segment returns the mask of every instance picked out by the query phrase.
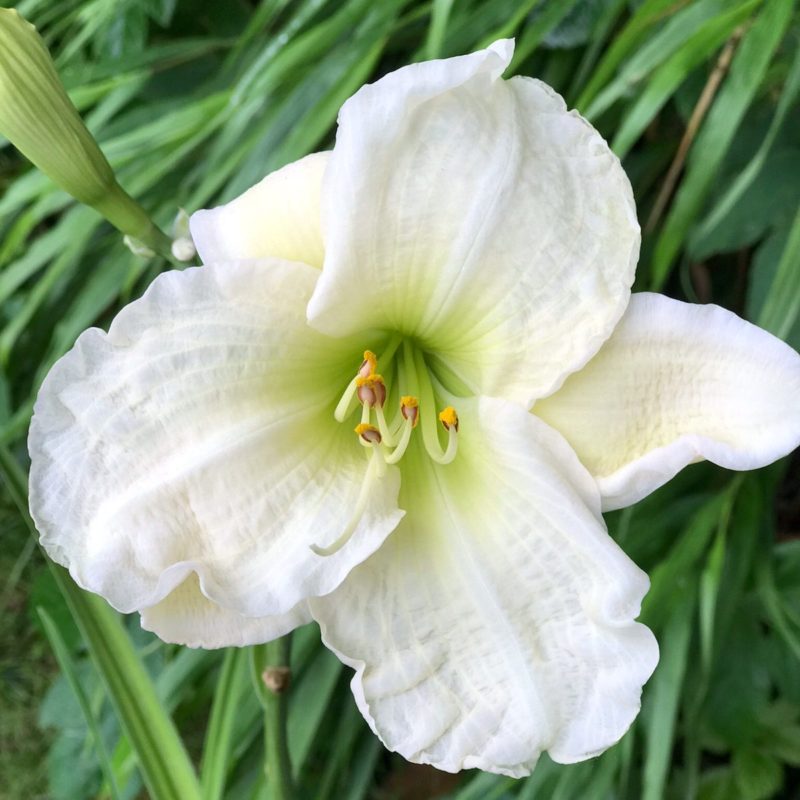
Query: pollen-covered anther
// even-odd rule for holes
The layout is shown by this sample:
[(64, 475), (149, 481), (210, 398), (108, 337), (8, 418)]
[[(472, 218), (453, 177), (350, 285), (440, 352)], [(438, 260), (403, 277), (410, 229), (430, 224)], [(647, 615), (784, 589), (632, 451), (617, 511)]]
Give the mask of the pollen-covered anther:
[(455, 410), (452, 406), (448, 406), (439, 413), (438, 418), (448, 432), (452, 427), (457, 433), (459, 429), (459, 421), (458, 416)]
[(357, 378), (367, 378), (376, 374), (377, 367), (377, 357), (371, 350), (365, 350), (363, 356), (363, 360), (357, 372)]
[(378, 428), (370, 424), (362, 423), (355, 427), (355, 431), (364, 442), (376, 445), (380, 444), (382, 440), (381, 434)]
[(365, 406), (370, 407), (382, 408), (386, 399), (386, 387), (382, 376), (377, 374), (373, 374), (366, 377), (360, 376), (356, 378), (357, 396), (360, 402)]
[(412, 429), (417, 426), (419, 419), (419, 403), (418, 398), (411, 396), (402, 396), (400, 400), (400, 411), (403, 418), (411, 422)]

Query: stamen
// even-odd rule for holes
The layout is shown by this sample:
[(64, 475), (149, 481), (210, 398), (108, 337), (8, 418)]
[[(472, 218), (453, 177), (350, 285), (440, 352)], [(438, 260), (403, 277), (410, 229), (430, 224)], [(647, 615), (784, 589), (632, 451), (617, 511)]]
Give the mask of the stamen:
[(355, 431), (361, 439), (371, 445), (379, 445), (382, 440), (381, 434), (378, 428), (370, 424), (361, 423), (355, 427)]
[(360, 376), (355, 379), (357, 389), (356, 393), (360, 402), (365, 406), (382, 408), (386, 399), (386, 388), (382, 375), (374, 374), (367, 377)]
[(309, 548), (316, 554), (325, 557), (333, 555), (343, 548), (350, 540), (365, 512), (375, 482), (381, 478), (386, 466), (378, 445), (374, 445), (374, 450), (368, 466), (365, 475), (351, 518), (343, 531), (332, 544), (323, 547), (312, 543)]
[(383, 444), (389, 447), (393, 447), (395, 444), (396, 436), (400, 431), (399, 427), (395, 429), (393, 433), (385, 417), (384, 411), (382, 407), (378, 406), (375, 409), (375, 414), (379, 429), (383, 438)]
[[(458, 419), (455, 409), (448, 405), (438, 416), (448, 433), (448, 443), (446, 449), (443, 453), (439, 440), (435, 420), (431, 414), (422, 414), (422, 431), (424, 446), (430, 458), (440, 464), (448, 464), (453, 461), (457, 453), (457, 441)], [(421, 402), (425, 408), (433, 408), (435, 403), (434, 391), (425, 361), (421, 353), (418, 351), (413, 354), (416, 379), (419, 385)]]
[(362, 378), (367, 378), (375, 374), (377, 367), (377, 357), (371, 350), (365, 350), (363, 356), (364, 360), (358, 370), (357, 377)]
[[(365, 350), (363, 356), (363, 360), (355, 376), (348, 384), (334, 411), (334, 417), (339, 422), (344, 422), (354, 409), (353, 402), (358, 388), (357, 384), (358, 378), (368, 378), (375, 375), (377, 368), (378, 358), (371, 350)], [(381, 357), (386, 364), (390, 363), (403, 338), (396, 335), (390, 339)]]
[(448, 464), (452, 462), (456, 456), (458, 445), (458, 435), (459, 423), (457, 414), (453, 408), (449, 406), (439, 413), (439, 418), (448, 433), (448, 444), (444, 453), (440, 458), (433, 455), (434, 460), (441, 464)]
[(404, 419), (410, 420), (412, 428), (416, 427), (419, 421), (419, 402), (417, 398), (413, 396), (407, 395), (401, 397), (400, 404), (400, 412)]
[(354, 400), (357, 388), (355, 377), (348, 385), (338, 403), (334, 412), (334, 418), (339, 422), (343, 422), (352, 413)]
[(459, 422), (457, 414), (455, 410), (452, 406), (448, 406), (439, 413), (438, 417), (445, 429), (449, 431), (451, 427), (455, 428), (455, 431), (458, 432), (459, 426)]

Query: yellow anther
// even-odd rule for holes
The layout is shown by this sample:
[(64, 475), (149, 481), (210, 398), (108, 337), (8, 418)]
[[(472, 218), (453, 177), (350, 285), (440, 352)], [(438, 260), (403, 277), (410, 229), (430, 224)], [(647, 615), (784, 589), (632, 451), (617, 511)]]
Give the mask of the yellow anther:
[(411, 396), (402, 396), (400, 400), (400, 411), (404, 419), (411, 421), (413, 428), (417, 426), (419, 419), (419, 403), (418, 398)]
[(372, 425), (367, 423), (361, 423), (354, 428), (355, 432), (366, 442), (370, 444), (381, 444), (382, 438), (379, 429)]
[(375, 374), (377, 367), (377, 357), (371, 350), (365, 350), (363, 356), (363, 361), (357, 372), (357, 378), (367, 378)]
[(452, 406), (448, 406), (441, 411), (438, 416), (439, 419), (442, 423), (446, 430), (450, 430), (451, 426), (457, 433), (459, 428), (459, 423), (458, 416), (455, 410)]
[(357, 396), (360, 402), (365, 406), (382, 408), (386, 399), (386, 389), (384, 381), (381, 375), (373, 374), (366, 377), (356, 377)]

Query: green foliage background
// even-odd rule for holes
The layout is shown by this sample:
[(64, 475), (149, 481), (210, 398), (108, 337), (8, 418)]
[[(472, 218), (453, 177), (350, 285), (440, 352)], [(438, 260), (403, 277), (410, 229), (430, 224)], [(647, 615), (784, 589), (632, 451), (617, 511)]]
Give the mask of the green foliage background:
[[(543, 78), (593, 122), (625, 161), (645, 233), (636, 288), (726, 306), (800, 347), (800, 60), (798, 12), (792, 0), (238, 0), (27, 0), (15, 5), (44, 35), (72, 97), (127, 189), (168, 229), (179, 205), (191, 210), (230, 199), (268, 172), (312, 150), (331, 147), (337, 109), (361, 84), (409, 61), (468, 52), (506, 35), (518, 37), (512, 71)], [(262, 713), (249, 674), (259, 651), (200, 652), (164, 645), (47, 568), (24, 515), (25, 435), (37, 386), (50, 366), (89, 324), (106, 325), (118, 308), (140, 293), (166, 263), (134, 256), (94, 211), (77, 206), (9, 147), (0, 147), (0, 653), (0, 798), (164, 797), (243, 800), (263, 797)], [(288, 734), (301, 795), (308, 798), (609, 799), (699, 798), (726, 800), (800, 797), (800, 462), (786, 460), (760, 472), (735, 475), (707, 464), (694, 466), (638, 506), (607, 516), (611, 533), (653, 579), (642, 617), (660, 639), (662, 662), (644, 692), (643, 712), (623, 741), (596, 760), (565, 768), (543, 759), (531, 779), (519, 781), (475, 772), (451, 776), (412, 766), (384, 750), (361, 719), (349, 694), (347, 671), (321, 645), (313, 625), (294, 635)], [(166, 707), (175, 722), (153, 723), (151, 708)]]

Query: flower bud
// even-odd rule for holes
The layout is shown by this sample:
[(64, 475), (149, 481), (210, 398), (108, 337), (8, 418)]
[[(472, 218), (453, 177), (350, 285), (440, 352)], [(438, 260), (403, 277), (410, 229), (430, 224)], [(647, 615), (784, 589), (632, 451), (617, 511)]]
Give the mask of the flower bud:
[(64, 90), (46, 46), (33, 25), (24, 20), (15, 9), (1, 8), (0, 13), (0, 132), (47, 176), (76, 199), (95, 208), (122, 232), (145, 241), (152, 239), (153, 226), (145, 212), (118, 185), (110, 166)]

